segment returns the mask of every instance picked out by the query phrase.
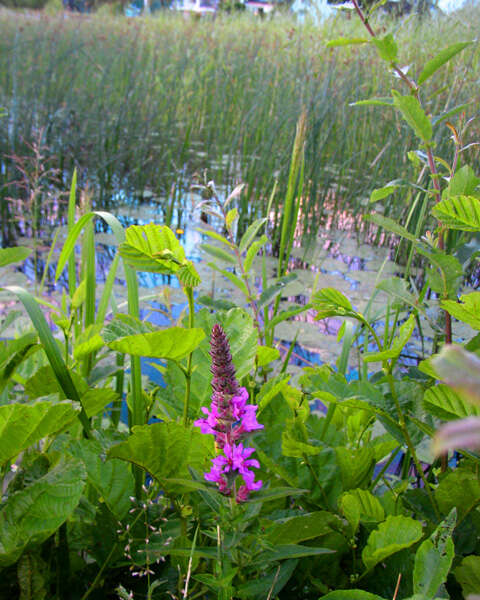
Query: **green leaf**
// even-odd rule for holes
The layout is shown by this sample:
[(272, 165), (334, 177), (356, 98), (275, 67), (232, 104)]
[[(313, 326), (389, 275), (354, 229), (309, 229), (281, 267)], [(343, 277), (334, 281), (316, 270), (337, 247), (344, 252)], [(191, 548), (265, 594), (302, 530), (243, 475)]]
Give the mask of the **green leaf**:
[(393, 554), (411, 546), (419, 540), (422, 536), (422, 526), (420, 522), (408, 517), (401, 516), (388, 516), (386, 520), (380, 524), (378, 528), (371, 533), (362, 552), (362, 559), (368, 572), (377, 564)]
[(201, 471), (209, 470), (211, 466), (209, 459), (212, 455), (213, 449), (213, 437), (201, 434), (197, 427), (186, 427), (179, 423), (173, 422), (163, 422), (134, 427), (132, 435), (124, 442), (112, 447), (108, 453), (108, 458), (117, 458), (131, 462), (143, 468), (159, 481), (163, 489), (167, 492), (185, 490), (185, 486), (176, 482), (170, 483), (170, 479), (191, 479), (188, 467)]
[(480, 231), (480, 198), (473, 196), (458, 195), (460, 196), (451, 196), (442, 200), (433, 207), (432, 211), (435, 217), (439, 219), (441, 223), (450, 228), (465, 231), (476, 232)]
[(108, 342), (108, 346), (115, 351), (134, 356), (174, 360), (178, 361), (188, 355), (198, 346), (205, 336), (203, 330), (198, 328), (186, 329), (182, 327), (171, 327), (169, 329), (147, 333), (128, 336), (112, 341)]
[(200, 248), (208, 254), (222, 261), (235, 265), (237, 264), (237, 260), (235, 256), (222, 248), (208, 244), (201, 244)]
[(367, 485), (371, 480), (375, 464), (375, 459), (373, 449), (367, 446), (356, 449), (352, 449), (344, 447), (338, 446), (335, 449), (337, 462), (339, 466), (343, 489), (347, 490)]
[(28, 545), (41, 543), (53, 534), (70, 516), (78, 504), (84, 488), (86, 475), (84, 467), (80, 461), (71, 458), (61, 460), (56, 466), (45, 475), (24, 489), (10, 495), (2, 507), (0, 514), (0, 566), (4, 567), (15, 563)]
[(310, 547), (302, 545), (288, 544), (275, 546), (273, 550), (264, 551), (256, 558), (257, 564), (265, 564), (276, 561), (295, 558), (299, 558), (307, 556), (315, 556), (334, 553), (334, 551), (326, 548), (314, 547)]
[(125, 263), (140, 271), (168, 274), (175, 274), (185, 260), (185, 253), (180, 243), (171, 229), (166, 226), (161, 226), (150, 223), (143, 226), (131, 225), (125, 232), (125, 240), (119, 247), (119, 251)]
[(428, 283), (433, 290), (445, 297), (456, 297), (457, 292), (460, 281), (464, 275), (462, 266), (456, 257), (452, 255), (448, 255), (437, 249), (422, 246), (418, 246), (417, 251), (428, 258), (434, 267), (438, 269), (441, 273), (437, 273), (433, 267), (427, 272), (428, 276)]
[(196, 230), (203, 234), (224, 244), (229, 248), (232, 248), (232, 245), (228, 239), (223, 236), (212, 230), (209, 230), (197, 228)]
[(328, 48), (332, 47), (345, 46), (362, 44), (369, 43), (370, 40), (367, 38), (345, 38), (341, 37), (327, 42), (326, 47)]
[(454, 570), (454, 574), (457, 580), (461, 585), (463, 593), (466, 598), (471, 594), (478, 594), (480, 590), (480, 556), (472, 556), (474, 555), (464, 558), (460, 565)]
[(280, 357), (280, 353), (278, 349), (267, 346), (257, 346), (257, 366), (262, 367), (276, 360)]
[(295, 544), (330, 534), (334, 530), (341, 528), (341, 519), (336, 515), (327, 511), (319, 511), (288, 518), (276, 524), (267, 531), (266, 538), (267, 542), (276, 545), (280, 543), (287, 544)]
[(417, 550), (413, 575), (413, 579), (414, 593), (420, 595), (425, 600), (434, 600), (440, 587), (446, 580), (452, 564), (455, 553), (454, 545), (452, 537), (456, 522), (456, 510), (453, 508), (448, 517), (439, 525), (430, 538), (424, 541)]
[(35, 444), (43, 438), (56, 433), (74, 420), (78, 415), (80, 408), (69, 401), (53, 403), (49, 401), (38, 401), (32, 404), (9, 404), (0, 406), (0, 465), (14, 458), (23, 451)]
[(227, 229), (229, 229), (230, 230), (233, 224), (238, 218), (239, 216), (238, 210), (235, 206), (235, 208), (229, 210), (226, 216), (226, 223)]
[(19, 247), (4, 248), (0, 248), (0, 267), (3, 267), (13, 263), (22, 262), (31, 254), (32, 250), (27, 247), (17, 246)]
[(248, 248), (255, 238), (257, 234), (263, 225), (267, 222), (268, 218), (261, 218), (254, 221), (247, 229), (243, 235), (240, 241), (239, 246), (239, 250), (242, 254)]
[(400, 186), (396, 185), (388, 185), (374, 190), (373, 190), (370, 196), (370, 203), (374, 203), (384, 199), (392, 194)]
[(414, 130), (415, 134), (425, 142), (430, 141), (433, 135), (432, 125), (429, 119), (425, 113), (418, 99), (412, 95), (404, 96), (400, 95), (397, 91), (392, 90), (392, 94), (394, 102), (394, 106), (399, 109), (403, 117), (410, 127)]
[(421, 85), (442, 66), (446, 63), (453, 57), (460, 52), (473, 42), (459, 42), (461, 43), (456, 43), (449, 46), (440, 51), (435, 57), (426, 63), (418, 79), (418, 84)]
[(354, 535), (360, 522), (371, 523), (377, 523), (381, 522), (385, 519), (385, 515), (383, 507), (378, 498), (369, 491), (362, 489), (355, 489), (343, 494), (339, 502), (339, 507), (352, 527)]
[(208, 263), (207, 266), (215, 270), (220, 273), (224, 276), (244, 294), (247, 298), (249, 295), (248, 289), (245, 283), (238, 276), (233, 273), (223, 269), (221, 269), (214, 263)]
[(104, 409), (107, 405), (120, 399), (120, 397), (114, 390), (106, 388), (91, 388), (82, 395), (81, 400), (87, 415), (90, 418), (94, 416)]
[(454, 390), (450, 387), (446, 385), (440, 384), (425, 391), (423, 404), (426, 410), (434, 416), (443, 420), (447, 420), (458, 419), (473, 416), (480, 417), (480, 409), (473, 405), (459, 393)]
[(121, 338), (141, 334), (150, 333), (156, 331), (155, 327), (150, 323), (139, 319), (131, 315), (118, 313), (113, 320), (104, 327), (102, 334), (104, 339), (107, 344)]
[(435, 491), (435, 498), (442, 513), (448, 513), (455, 507), (458, 513), (458, 521), (462, 521), (464, 518), (480, 500), (480, 482), (475, 474), (464, 469), (457, 468), (456, 470), (446, 475), (440, 482)]
[(266, 235), (262, 235), (260, 239), (253, 242), (249, 248), (246, 255), (244, 262), (244, 269), (247, 274), (250, 271), (253, 261), (259, 250), (269, 241)]
[(377, 595), (361, 590), (336, 590), (338, 591), (331, 592), (324, 596), (322, 596), (322, 600), (384, 600), (383, 598)]
[(443, 198), (447, 198), (452, 196), (467, 195), (465, 196), (475, 195), (475, 191), (480, 183), (480, 179), (475, 174), (473, 170), (469, 165), (465, 165), (456, 171), (443, 193)]
[(371, 352), (363, 354), (363, 360), (366, 362), (378, 362), (398, 358), (411, 336), (415, 327), (415, 315), (412, 313), (405, 323), (400, 327), (398, 336), (395, 337), (391, 345), (387, 350), (376, 352)]
[(42, 560), (38, 554), (28, 553), (24, 553), (21, 557), (17, 565), (17, 574), (20, 591), (20, 595), (19, 600), (44, 600), (47, 594), (46, 586), (47, 584), (47, 575), (48, 569), (46, 565)]
[(379, 97), (377, 98), (366, 99), (354, 102), (349, 104), (349, 106), (382, 106), (393, 107), (393, 101), (391, 97)]
[(272, 488), (262, 489), (249, 498), (248, 502), (250, 503), (259, 502), (264, 503), (268, 501), (272, 501), (277, 500), (281, 498), (288, 498), (292, 497), (301, 496), (309, 493), (309, 490), (305, 489), (301, 489), (292, 487), (274, 487)]
[(406, 304), (419, 311), (425, 314), (425, 308), (419, 303), (419, 299), (408, 290), (408, 285), (405, 280), (398, 277), (392, 277), (381, 281), (376, 286), (376, 288), (385, 292), (393, 298), (401, 301), (402, 304)]
[(400, 225), (395, 221), (389, 217), (385, 217), (376, 213), (371, 214), (364, 215), (364, 219), (373, 223), (394, 234), (409, 240), (414, 243), (417, 243), (417, 238), (405, 228)]
[(96, 490), (102, 500), (107, 506), (117, 520), (123, 519), (131, 507), (130, 497), (134, 495), (134, 479), (129, 465), (124, 461), (117, 459), (104, 460), (102, 445), (96, 441), (83, 439), (83, 440), (72, 441), (68, 447), (68, 452), (73, 456), (81, 461), (85, 467), (88, 481)]
[(394, 39), (392, 34), (388, 34), (381, 38), (373, 38), (372, 41), (376, 47), (379, 55), (382, 59), (388, 62), (392, 62), (397, 59), (398, 51), (398, 47)]
[(319, 320), (333, 316), (348, 316), (357, 317), (357, 314), (354, 310), (349, 300), (340, 292), (334, 288), (323, 288), (313, 294), (311, 301), (313, 308), (318, 312), (314, 320)]
[(280, 563), (278, 567), (274, 565), (272, 570), (268, 575), (260, 576), (236, 588), (235, 595), (242, 599), (252, 598), (256, 600), (260, 598), (267, 598), (270, 592), (272, 598), (276, 598), (279, 593), (282, 589), (289, 581), (298, 563), (298, 559), (291, 559)]

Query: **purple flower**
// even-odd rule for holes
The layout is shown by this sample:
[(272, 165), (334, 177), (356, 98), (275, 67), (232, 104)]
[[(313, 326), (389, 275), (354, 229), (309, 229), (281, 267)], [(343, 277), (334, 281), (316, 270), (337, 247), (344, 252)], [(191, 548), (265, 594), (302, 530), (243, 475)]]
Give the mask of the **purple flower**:
[(210, 353), (212, 360), (212, 385), (213, 391), (210, 408), (202, 407), (201, 410), (205, 417), (194, 421), (203, 434), (213, 434), (220, 453), (212, 461), (213, 465), (210, 471), (205, 474), (205, 479), (217, 484), (220, 492), (229, 495), (234, 491), (237, 477), (243, 478), (244, 484), (239, 487), (236, 493), (237, 502), (247, 501), (250, 492), (260, 489), (262, 481), (255, 482), (255, 475), (249, 468), (260, 468), (259, 462), (249, 457), (255, 452), (254, 448), (244, 447), (242, 442), (236, 443), (248, 434), (264, 427), (256, 418), (257, 405), (248, 404), (249, 394), (245, 387), (240, 387), (236, 378), (228, 340), (221, 326), (217, 324), (212, 328)]

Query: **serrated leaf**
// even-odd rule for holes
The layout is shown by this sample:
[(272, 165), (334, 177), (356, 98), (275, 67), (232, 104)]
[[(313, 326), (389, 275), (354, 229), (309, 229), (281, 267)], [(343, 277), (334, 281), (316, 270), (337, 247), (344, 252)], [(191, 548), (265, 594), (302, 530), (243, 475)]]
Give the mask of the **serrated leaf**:
[(419, 595), (426, 600), (434, 600), (440, 587), (446, 580), (452, 564), (455, 553), (454, 545), (452, 537), (456, 522), (456, 510), (453, 508), (448, 517), (439, 525), (430, 538), (424, 541), (416, 552), (413, 579), (414, 593)]
[(201, 434), (197, 427), (187, 427), (177, 422), (164, 422), (134, 427), (132, 435), (124, 442), (112, 447), (108, 453), (108, 458), (117, 458), (131, 462), (141, 467), (157, 479), (167, 492), (187, 489), (182, 484), (178, 484), (175, 480), (182, 479), (191, 480), (188, 467), (201, 471), (209, 470), (211, 466), (210, 459), (213, 454), (213, 437)]
[(397, 59), (398, 51), (398, 47), (394, 39), (392, 34), (388, 34), (381, 38), (373, 38), (372, 41), (376, 47), (379, 55), (382, 59), (388, 62), (392, 62)]
[(370, 491), (362, 489), (357, 489), (346, 492), (340, 499), (339, 507), (352, 527), (354, 533), (356, 533), (360, 522), (375, 523), (381, 522), (385, 519), (385, 515), (383, 507), (377, 497), (373, 495)]
[(115, 351), (134, 356), (174, 360), (178, 361), (192, 352), (200, 343), (204, 339), (205, 335), (202, 329), (196, 328), (186, 329), (182, 327), (172, 327), (165, 330), (142, 334), (128, 336), (109, 342), (108, 346)]
[(208, 254), (219, 260), (235, 265), (237, 264), (237, 260), (235, 256), (226, 250), (222, 248), (208, 244), (201, 244), (200, 248)]
[(102, 332), (102, 336), (107, 344), (121, 338), (134, 335), (154, 332), (155, 328), (152, 324), (142, 321), (135, 317), (127, 314), (118, 313), (114, 319), (105, 326)]
[(354, 316), (357, 314), (354, 310), (349, 300), (340, 292), (334, 288), (322, 288), (312, 295), (311, 302), (312, 306), (318, 312), (314, 320), (319, 320), (333, 316)]
[(470, 165), (465, 165), (458, 169), (449, 182), (448, 186), (443, 193), (443, 198), (453, 196), (464, 195), (468, 196), (473, 195), (480, 182), (480, 178), (477, 177)]
[(93, 417), (101, 411), (108, 405), (120, 399), (120, 397), (114, 390), (106, 388), (91, 388), (82, 395), (81, 399), (86, 413), (89, 418)]
[(43, 438), (56, 433), (77, 418), (80, 410), (79, 406), (67, 401), (53, 403), (49, 401), (38, 401), (31, 404), (11, 404), (0, 406), (0, 461), (1, 465), (17, 456), (21, 452), (35, 444)]
[(242, 254), (248, 248), (255, 238), (257, 234), (263, 225), (267, 222), (268, 218), (261, 218), (254, 221), (247, 229), (243, 235), (240, 241), (239, 246), (239, 250)]
[(449, 46), (440, 51), (435, 57), (426, 63), (418, 79), (418, 84), (421, 85), (442, 66), (448, 62), (452, 58), (466, 47), (472, 43), (470, 42), (460, 42)]
[(180, 243), (171, 229), (166, 226), (161, 226), (151, 223), (142, 226), (132, 225), (125, 230), (125, 240), (119, 247), (119, 251), (125, 263), (140, 271), (168, 274), (175, 274), (185, 259), (185, 253)]
[(419, 101), (416, 97), (411, 95), (403, 96), (395, 90), (392, 90), (392, 94), (394, 102), (394, 106), (399, 109), (403, 117), (410, 127), (414, 130), (415, 134), (425, 142), (430, 141), (433, 135), (432, 125), (429, 119), (425, 113)]
[(19, 247), (0, 248), (0, 267), (4, 267), (8, 265), (13, 263), (22, 262), (31, 254), (32, 250), (27, 247), (17, 246)]
[(460, 196), (451, 196), (439, 202), (433, 207), (432, 212), (443, 224), (452, 229), (457, 229), (463, 231), (477, 232), (480, 231), (480, 198), (473, 196), (458, 195)]
[(22, 490), (11, 494), (4, 504), (0, 512), (0, 566), (4, 567), (16, 562), (24, 550), (28, 545), (41, 543), (53, 534), (72, 513), (78, 504), (84, 488), (86, 475), (85, 470), (81, 462), (76, 459), (71, 458), (62, 460), (44, 476)]
[(101, 445), (97, 441), (84, 439), (72, 441), (68, 447), (69, 454), (82, 461), (85, 467), (88, 481), (96, 490), (117, 520), (121, 520), (131, 507), (130, 497), (134, 495), (134, 479), (129, 465), (124, 461), (117, 459), (105, 460), (104, 453)]
[(440, 384), (426, 390), (424, 396), (424, 408), (434, 416), (443, 420), (459, 419), (471, 416), (480, 417), (480, 409), (471, 404), (462, 394), (457, 392), (447, 385)]
[(386, 558), (399, 551), (409, 547), (421, 539), (423, 533), (421, 523), (411, 518), (400, 515), (401, 516), (388, 516), (386, 520), (380, 524), (378, 528), (371, 533), (362, 552), (362, 559), (367, 570), (371, 570), (374, 566)]
[(375, 463), (375, 459), (373, 449), (367, 446), (356, 449), (352, 449), (344, 447), (338, 446), (335, 449), (337, 462), (339, 466), (343, 489), (346, 490), (364, 486), (371, 480)]

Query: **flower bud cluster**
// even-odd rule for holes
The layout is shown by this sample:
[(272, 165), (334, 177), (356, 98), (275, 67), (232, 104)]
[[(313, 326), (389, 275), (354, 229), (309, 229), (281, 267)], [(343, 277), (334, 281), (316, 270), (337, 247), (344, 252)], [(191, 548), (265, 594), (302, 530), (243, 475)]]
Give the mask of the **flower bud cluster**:
[[(210, 471), (204, 475), (206, 480), (217, 484), (220, 492), (226, 495), (234, 493), (237, 502), (243, 502), (247, 500), (251, 491), (261, 489), (262, 481), (255, 481), (255, 474), (250, 468), (259, 468), (258, 460), (249, 458), (255, 452), (254, 448), (244, 446), (241, 440), (250, 433), (263, 428), (258, 422), (256, 416), (257, 406), (248, 404), (248, 392), (244, 387), (240, 387), (236, 378), (228, 340), (221, 326), (217, 324), (213, 327), (210, 341), (212, 364), (211, 371), (213, 375), (212, 384), (213, 391), (210, 408), (202, 407), (201, 409), (205, 417), (194, 422), (200, 428), (202, 433), (214, 435), (219, 454), (212, 460), (213, 465)], [(236, 484), (239, 477), (243, 478), (243, 483), (237, 489)]]

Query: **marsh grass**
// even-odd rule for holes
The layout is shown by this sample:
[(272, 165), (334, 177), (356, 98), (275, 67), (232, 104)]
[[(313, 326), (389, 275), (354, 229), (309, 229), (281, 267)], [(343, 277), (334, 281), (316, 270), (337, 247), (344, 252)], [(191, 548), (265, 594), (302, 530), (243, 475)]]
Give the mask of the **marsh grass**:
[[(308, 122), (305, 150), (304, 193), (300, 214), (303, 236), (312, 235), (323, 220), (346, 209), (359, 213), (370, 210), (366, 202), (372, 189), (381, 186), (399, 174), (400, 147), (415, 147), (406, 126), (394, 112), (377, 107), (349, 107), (349, 103), (368, 97), (388, 95), (393, 79), (385, 74), (373, 49), (326, 49), (326, 41), (336, 36), (359, 35), (351, 21), (342, 19), (323, 28), (300, 27), (288, 19), (260, 22), (246, 17), (193, 21), (168, 13), (148, 20), (107, 17), (28, 15), (0, 11), (0, 106), (7, 108), (8, 116), (0, 121), (0, 183), (11, 181), (14, 166), (8, 156), (27, 154), (28, 143), (43, 131), (42, 144), (51, 149), (68, 189), (74, 167), (78, 168), (79, 182), (94, 185), (94, 206), (111, 209), (119, 188), (128, 196), (141, 196), (145, 188), (159, 200), (159, 212), (168, 223), (174, 210), (171, 190), (175, 190), (178, 206), (195, 173), (208, 169), (208, 177), (230, 190), (239, 179), (247, 184), (240, 205), (239, 232), (264, 211), (276, 180), (278, 185), (274, 201), (274, 222), (279, 223), (288, 185), (289, 163), (296, 122), (305, 108)], [(402, 64), (420, 65), (443, 46), (476, 35), (479, 13), (421, 23), (413, 20), (398, 24), (405, 55)], [(479, 67), (477, 44), (442, 70), (428, 90), (428, 107), (434, 115), (475, 98)], [(385, 214), (406, 218), (409, 208), (402, 189), (385, 202)], [(441, 157), (451, 152), (446, 134), (436, 150)], [(0, 197), (2, 220), (8, 219), (3, 190)], [(472, 117), (478, 109), (474, 102), (465, 110)], [(406, 180), (410, 167), (407, 161), (402, 167)], [(468, 133), (474, 139), (477, 132), (473, 126)]]

